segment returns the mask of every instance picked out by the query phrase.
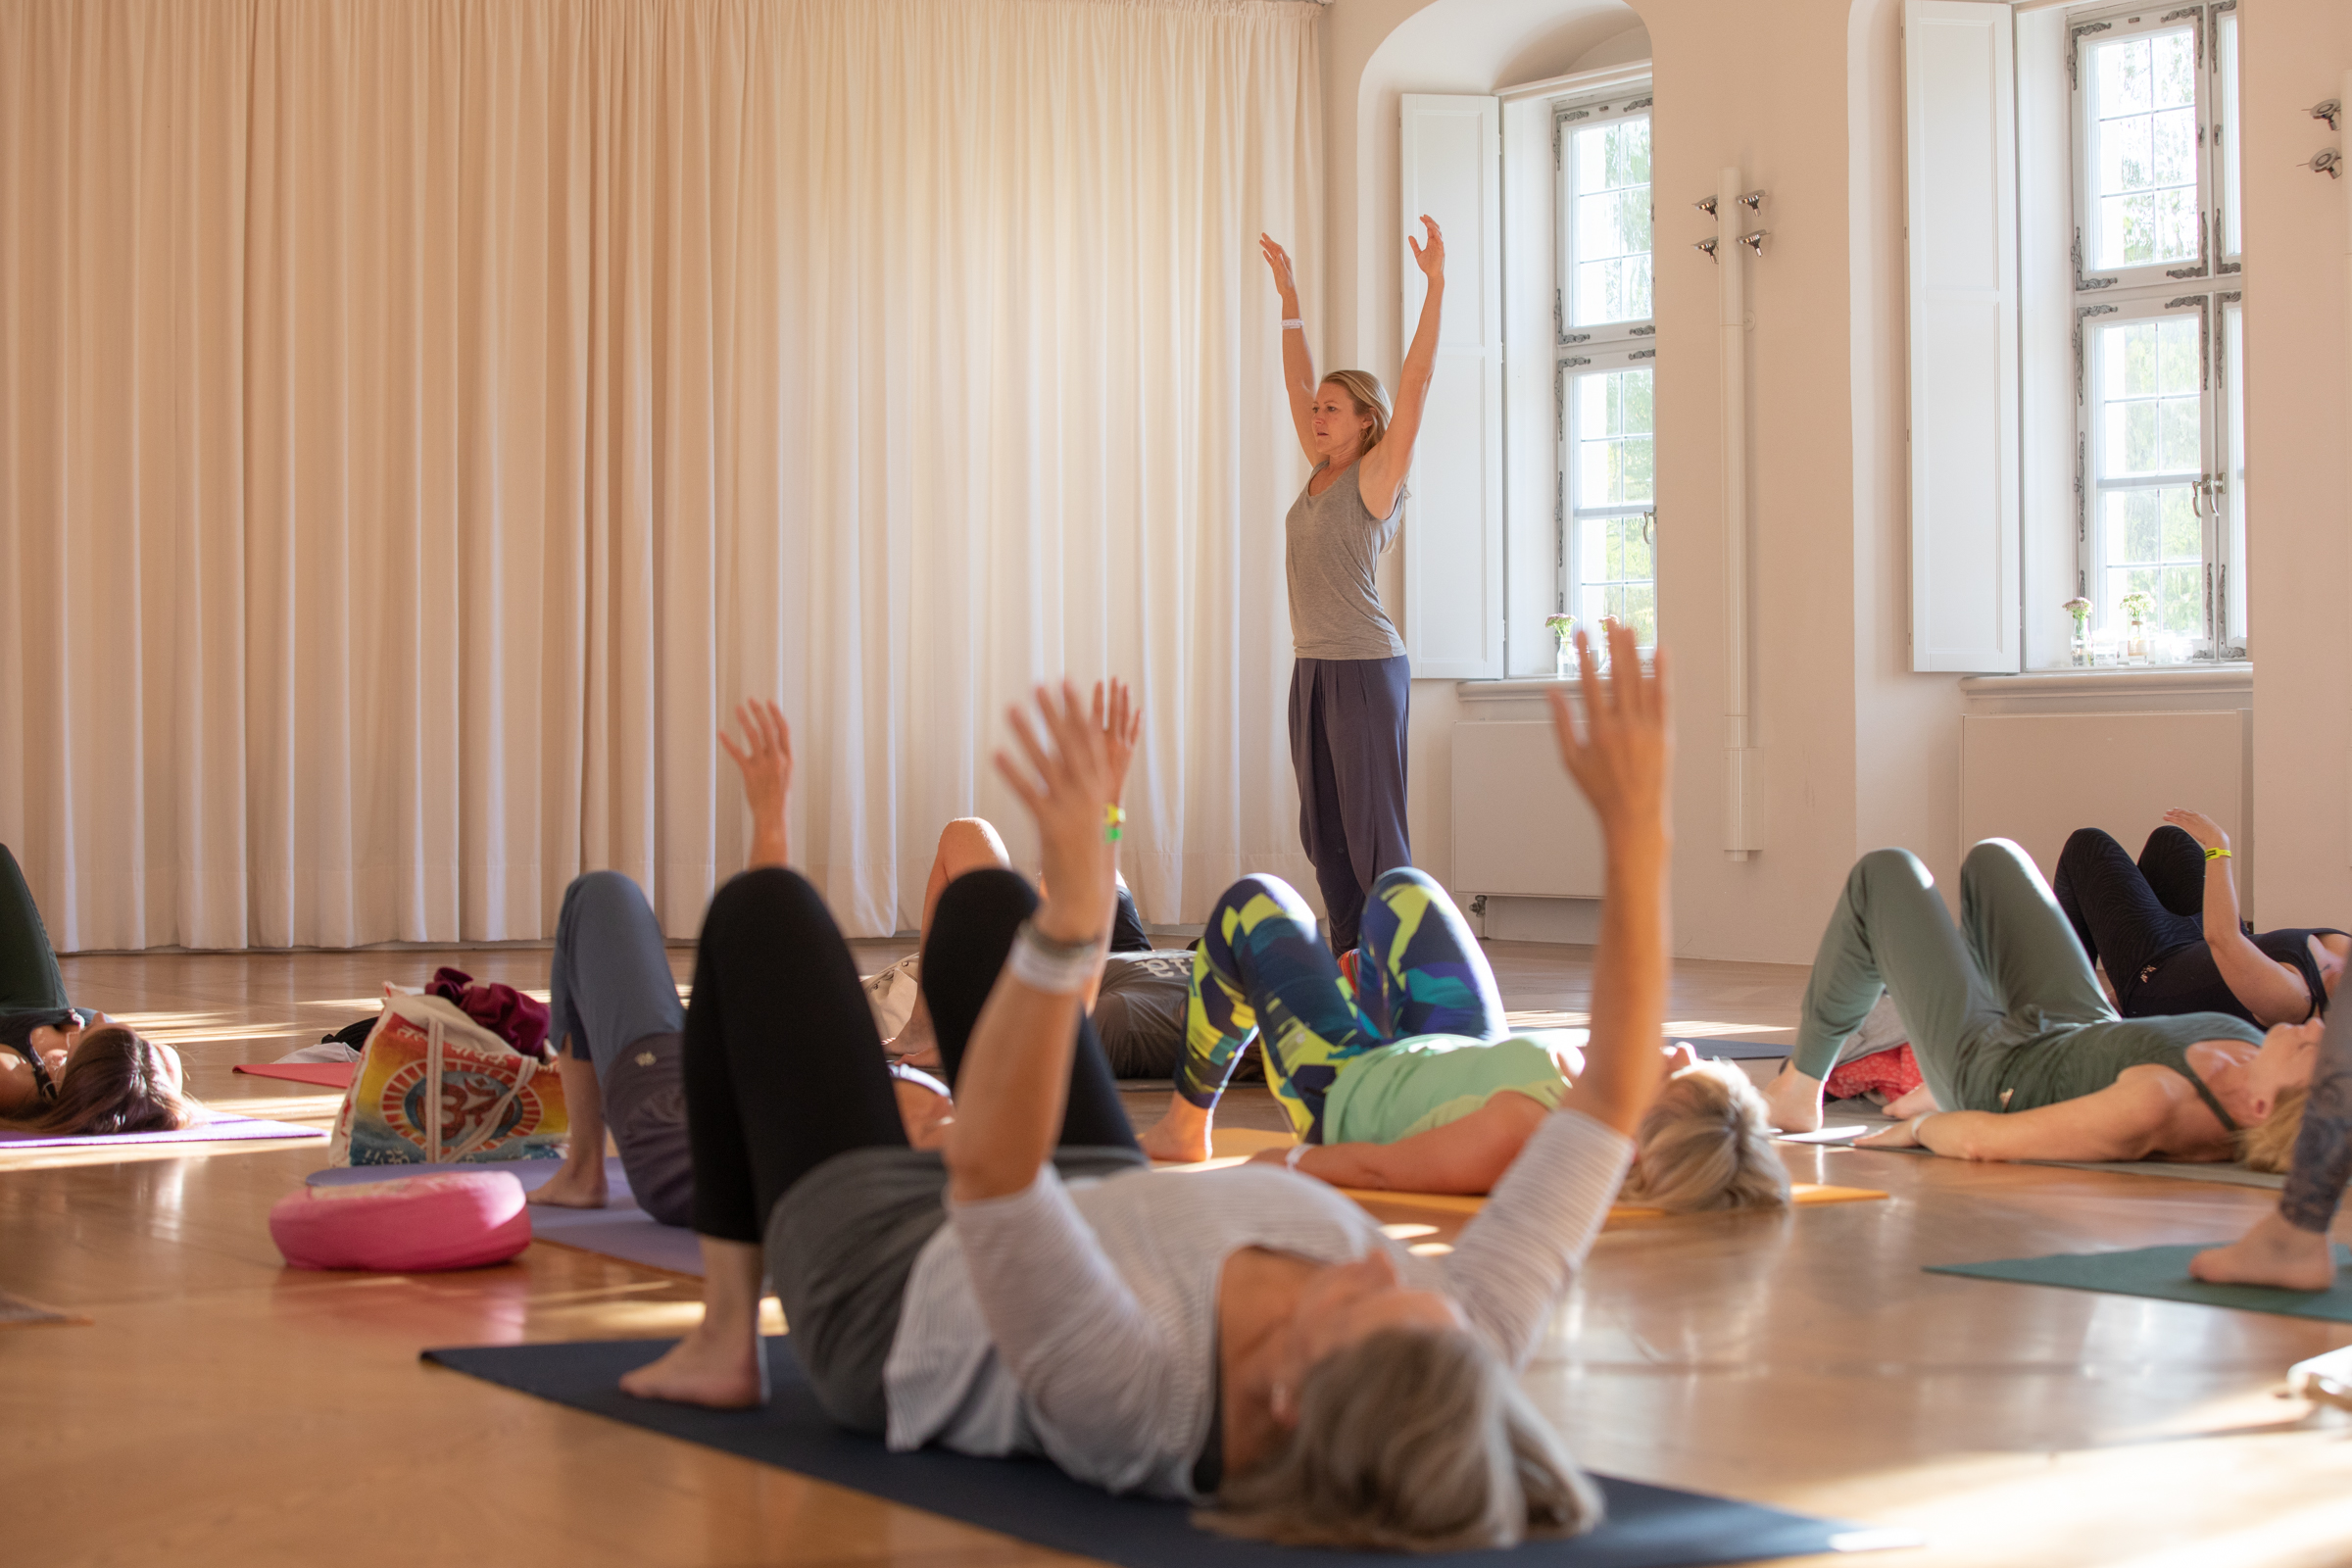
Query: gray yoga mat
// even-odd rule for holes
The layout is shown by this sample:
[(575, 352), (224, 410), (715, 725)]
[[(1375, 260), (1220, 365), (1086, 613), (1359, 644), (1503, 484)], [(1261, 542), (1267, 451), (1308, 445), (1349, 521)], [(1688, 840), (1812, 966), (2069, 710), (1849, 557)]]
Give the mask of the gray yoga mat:
[[(835, 1427), (814, 1404), (785, 1336), (767, 1340), (772, 1396), (764, 1410), (724, 1412), (632, 1398), (616, 1390), (617, 1377), (665, 1351), (672, 1341), (621, 1341), (431, 1349), (422, 1358), (526, 1394), (925, 1510), (1058, 1550), (1133, 1568), (1394, 1568), (1396, 1554), (1288, 1548), (1219, 1537), (1194, 1527), (1183, 1504), (1113, 1496), (1071, 1480), (1044, 1461), (979, 1459), (935, 1449), (900, 1454)], [(1528, 1568), (1693, 1568), (1834, 1550), (1850, 1551), (1919, 1544), (1910, 1533), (1873, 1530), (1735, 1500), (1597, 1476), (1607, 1497), (1609, 1520), (1595, 1532), (1574, 1541), (1531, 1544), (1507, 1554), (1486, 1551), (1413, 1557), (1413, 1565), (1523, 1564)]]
[[(2180, 1301), (2352, 1324), (2352, 1280), (2341, 1274), (2331, 1291), (2311, 1293), (2255, 1286), (2207, 1284), (2189, 1277), (2188, 1262), (2195, 1253), (2228, 1239), (2210, 1243), (2082, 1254), (2063, 1254), (1967, 1264), (1928, 1265), (1925, 1271)], [(2334, 1249), (2339, 1271), (2352, 1266), (2352, 1250), (2339, 1245)]]
[(1672, 1044), (1690, 1046), (1701, 1059), (1759, 1060), (1784, 1058), (1789, 1055), (1791, 1047), (1787, 1043), (1777, 1043), (1761, 1040), (1722, 1037), (1673, 1038)]
[[(587, 1250), (651, 1267), (698, 1277), (703, 1273), (699, 1244), (692, 1230), (659, 1223), (637, 1206), (618, 1156), (609, 1156), (606, 1162), (610, 1199), (603, 1209), (580, 1209), (534, 1205), (529, 1209), (534, 1239)], [(527, 1193), (553, 1177), (563, 1162), (555, 1159), (530, 1159), (481, 1164), (432, 1166), (414, 1164), (334, 1167), (311, 1173), (305, 1180), (311, 1186), (362, 1185), (450, 1170), (506, 1171), (515, 1176)]]

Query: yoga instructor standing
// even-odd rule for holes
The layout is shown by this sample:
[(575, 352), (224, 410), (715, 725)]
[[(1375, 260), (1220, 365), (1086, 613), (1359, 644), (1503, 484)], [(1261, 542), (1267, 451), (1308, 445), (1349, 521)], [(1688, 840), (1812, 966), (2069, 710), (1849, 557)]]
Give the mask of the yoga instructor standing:
[(1282, 303), (1284, 378), (1297, 434), (1314, 469), (1286, 519), (1286, 565), (1296, 660), (1289, 706), (1290, 738), (1301, 808), (1301, 837), (1324, 899), (1335, 952), (1355, 948), (1366, 894), (1380, 873), (1412, 864), (1406, 819), (1406, 752), (1410, 671), (1405, 650), (1378, 598), (1374, 564), (1397, 532), (1412, 453), (1431, 380), (1444, 292), (1444, 244), (1437, 222), (1423, 215), (1427, 244), (1407, 239), (1427, 285), (1422, 312), (1402, 367), (1395, 408), (1377, 377), (1363, 370), (1336, 370), (1318, 380), (1305, 336), (1291, 261), (1281, 246), (1260, 235)]

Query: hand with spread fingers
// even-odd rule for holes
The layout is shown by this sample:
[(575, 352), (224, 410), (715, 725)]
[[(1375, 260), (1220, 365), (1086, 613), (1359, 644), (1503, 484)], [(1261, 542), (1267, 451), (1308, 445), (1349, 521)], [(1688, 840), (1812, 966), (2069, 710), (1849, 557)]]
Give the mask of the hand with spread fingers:
[(1555, 690), (1550, 698), (1559, 746), (1566, 768), (1600, 819), (1606, 837), (1672, 840), (1669, 791), (1673, 747), (1667, 701), (1667, 660), (1663, 648), (1653, 652), (1651, 669), (1643, 670), (1634, 629), (1612, 619), (1603, 623), (1611, 657), (1609, 674), (1600, 675), (1590, 638), (1581, 627), (1575, 634), (1583, 710), (1581, 727), (1565, 695)]
[(746, 868), (782, 867), (789, 861), (786, 810), (794, 764), (789, 727), (775, 702), (768, 700), (747, 700), (739, 705), (737, 718), (746, 738), (739, 746), (723, 726), (717, 735), (721, 747), (738, 766), (754, 820), (754, 838)]
[(1113, 791), (1110, 804), (1121, 804), (1127, 773), (1141, 738), (1142, 715), (1126, 683), (1114, 677), (1107, 682), (1097, 682), (1093, 692), (1092, 722), (1103, 733), (1112, 776)]
[(1036, 690), (1037, 723), (1017, 707), (1007, 714), (1024, 764), (1003, 751), (994, 760), (999, 772), (1036, 820), (1041, 840), (1044, 901), (1034, 917), (1039, 933), (1058, 943), (1073, 944), (1107, 937), (1115, 905), (1116, 839), (1111, 836), (1120, 778), (1113, 759), (1114, 747), (1106, 722), (1093, 720), (1075, 686), (1064, 680), (1057, 692), (1042, 686)]

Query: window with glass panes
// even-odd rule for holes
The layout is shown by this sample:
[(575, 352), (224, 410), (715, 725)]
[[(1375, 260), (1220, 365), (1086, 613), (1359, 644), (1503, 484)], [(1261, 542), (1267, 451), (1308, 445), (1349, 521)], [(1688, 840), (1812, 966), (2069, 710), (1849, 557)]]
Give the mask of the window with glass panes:
[(1652, 375), (1653, 349), (1649, 91), (1642, 86), (1603, 101), (1563, 105), (1554, 121), (1561, 223), (1556, 313), (1559, 471), (1556, 606), (1592, 632), (1605, 615), (1634, 625), (1643, 647), (1657, 638)]
[(2216, 4), (2092, 15), (2074, 24), (2076, 335), (2078, 409), (2078, 591), (2090, 601), (2094, 640), (2123, 643), (2136, 635), (2158, 662), (2244, 656), (2243, 588), (2235, 581), (2244, 544), (2236, 328), (2244, 279), (2236, 209), (2236, 0)]

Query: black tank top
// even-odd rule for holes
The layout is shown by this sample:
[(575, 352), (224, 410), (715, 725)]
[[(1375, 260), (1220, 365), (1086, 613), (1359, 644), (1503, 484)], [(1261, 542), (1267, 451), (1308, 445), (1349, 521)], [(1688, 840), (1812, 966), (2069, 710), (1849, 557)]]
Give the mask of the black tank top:
[[(2140, 975), (2120, 1009), (2129, 1018), (2205, 1011), (2228, 1013), (2254, 1024), (2251, 1009), (2237, 998), (2221, 975), (2209, 945), (2201, 940), (2165, 955)], [(2352, 935), (2332, 928), (2283, 928), (2251, 936), (2252, 943), (2266, 957), (2293, 968), (2301, 976), (2312, 1003), (2302, 1021), (2326, 1014), (2329, 998), (2319, 966), (2310, 950), (2310, 938), (2330, 935)]]

